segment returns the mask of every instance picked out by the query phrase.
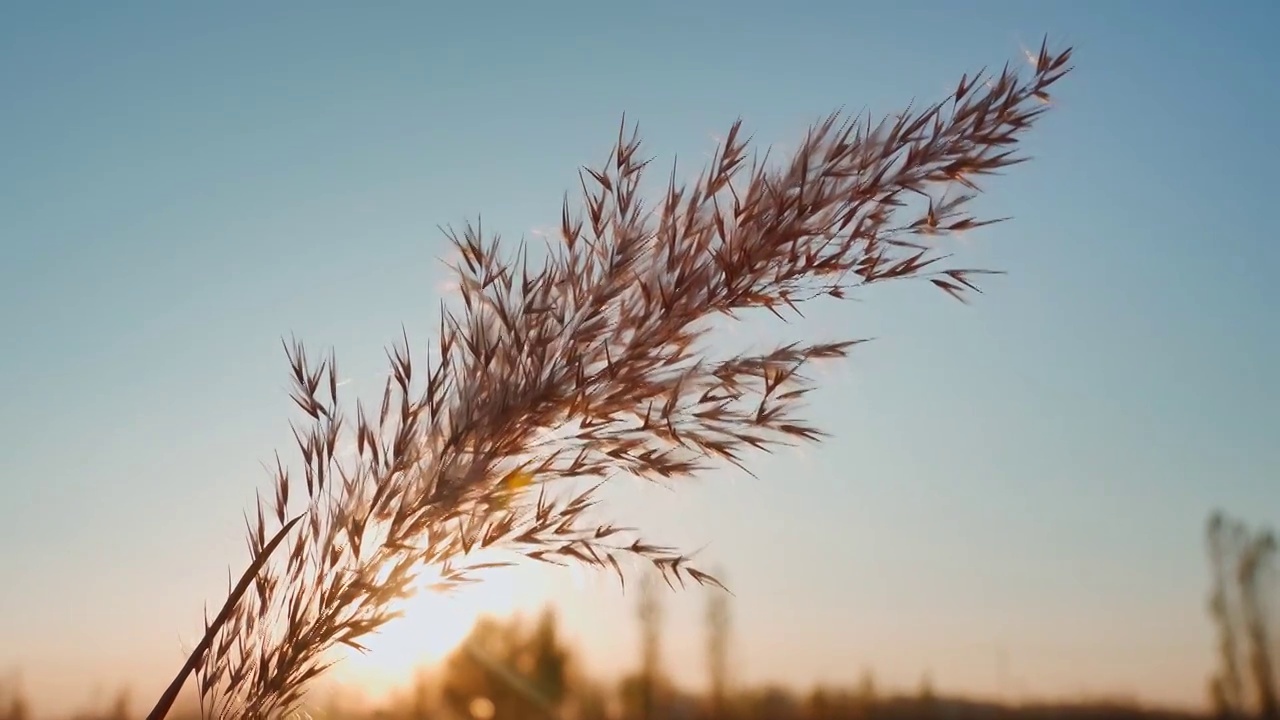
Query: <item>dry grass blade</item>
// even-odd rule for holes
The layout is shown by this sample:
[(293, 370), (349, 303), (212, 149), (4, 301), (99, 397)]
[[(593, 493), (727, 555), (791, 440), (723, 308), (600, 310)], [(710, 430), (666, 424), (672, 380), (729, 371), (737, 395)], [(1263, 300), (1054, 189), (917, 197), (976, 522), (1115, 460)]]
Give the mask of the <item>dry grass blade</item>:
[[(531, 269), (523, 249), (510, 259), (476, 227), (448, 235), (457, 248), (461, 308), (443, 313), (436, 351), (419, 370), (406, 343), (389, 352), (390, 373), (376, 413), (359, 404), (350, 423), (339, 409), (337, 372), (332, 359), (310, 360), (299, 343), (288, 348), (296, 403), (308, 420), (294, 429), (303, 462), (301, 481), (279, 466), (272, 503), (260, 504), (248, 530), (252, 558), (270, 555), (267, 539), (295, 513), (303, 516), (281, 555), (266, 562), (210, 629), (207, 650), (194, 656), (201, 704), (207, 718), (274, 718), (297, 707), (309, 682), (323, 672), (336, 645), (355, 647), (394, 616), (393, 602), (414, 593), (421, 568), (438, 567), (443, 588), (474, 581), (479, 549), (503, 549), (550, 563), (582, 563), (623, 574), (624, 560), (639, 558), (652, 564), (670, 582), (719, 583), (675, 550), (646, 542), (632, 530), (588, 520), (598, 486), (565, 498), (548, 491), (562, 481), (627, 474), (666, 481), (686, 477), (720, 460), (742, 465), (745, 452), (822, 436), (799, 413), (810, 383), (803, 370), (815, 360), (844, 357), (853, 343), (792, 344), (754, 355), (718, 357), (706, 350), (713, 319), (760, 307), (779, 315), (816, 296), (842, 297), (859, 288), (884, 281), (924, 279), (957, 298), (975, 289), (976, 270), (946, 267), (938, 239), (989, 223), (964, 212), (980, 178), (1021, 161), (1012, 148), (1045, 110), (1050, 88), (1069, 71), (1070, 49), (1056, 54), (1044, 47), (1027, 78), (1007, 69), (995, 76), (964, 76), (947, 101), (880, 120), (833, 115), (812, 127), (797, 151), (776, 167), (748, 160), (747, 143), (737, 122), (696, 184), (680, 187), (672, 180), (651, 211), (637, 194), (645, 165), (636, 134), (622, 132), (606, 164), (581, 173), (584, 217), (563, 207), (561, 236), (541, 268)], [(354, 460), (339, 460), (339, 443), (355, 445)]]

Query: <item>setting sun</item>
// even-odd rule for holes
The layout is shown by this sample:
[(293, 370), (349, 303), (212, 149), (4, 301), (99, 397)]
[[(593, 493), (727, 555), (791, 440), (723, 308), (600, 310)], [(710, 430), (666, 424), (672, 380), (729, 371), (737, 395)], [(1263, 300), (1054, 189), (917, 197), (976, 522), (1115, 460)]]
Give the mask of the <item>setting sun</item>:
[[(358, 684), (372, 698), (382, 696), (393, 689), (408, 684), (418, 668), (438, 663), (461, 643), (478, 618), (484, 615), (504, 616), (540, 603), (542, 584), (528, 578), (533, 567), (496, 568), (479, 576), (481, 581), (449, 593), (423, 590), (398, 606), (404, 615), (389, 623), (379, 632), (363, 640), (367, 653), (344, 648), (341, 661), (334, 669), (334, 679), (342, 683)], [(422, 573), (420, 587), (426, 588), (439, 579), (438, 568), (432, 568)]]

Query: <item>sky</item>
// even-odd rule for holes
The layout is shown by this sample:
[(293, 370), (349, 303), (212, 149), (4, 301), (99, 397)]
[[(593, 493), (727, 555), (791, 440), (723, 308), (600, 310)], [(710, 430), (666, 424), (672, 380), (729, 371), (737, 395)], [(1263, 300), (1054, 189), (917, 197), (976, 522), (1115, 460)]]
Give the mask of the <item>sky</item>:
[[(868, 290), (855, 302), (821, 304), (791, 330), (824, 339), (876, 337), (825, 375), (810, 416), (833, 436), (823, 445), (749, 459), (758, 479), (726, 470), (674, 488), (618, 483), (606, 511), (722, 570), (733, 592), (735, 677), (741, 682), (852, 683), (868, 668), (884, 687), (910, 689), (928, 672), (937, 690), (1010, 699), (1122, 695), (1154, 703), (1200, 706), (1213, 659), (1203, 527), (1215, 507), (1259, 525), (1280, 521), (1279, 291), (1270, 274), (1280, 261), (1272, 216), (1280, 149), (1269, 129), (1280, 104), (1274, 3), (1111, 2), (705, 2), (691, 3), (5, 3), (0, 10), (0, 672), (19, 668), (39, 711), (72, 711), (125, 684), (148, 706), (198, 636), (203, 602), (220, 603), (228, 567), (243, 567), (242, 520), (276, 447), (292, 460), (283, 336), (336, 352), (348, 390), (368, 398), (380, 392), (385, 348), (405, 330), (419, 351), (431, 340), (447, 248), (440, 227), (475, 221), (513, 241), (554, 225), (578, 167), (604, 160), (624, 112), (665, 174), (674, 158), (691, 175), (737, 116), (759, 141), (785, 152), (810, 122), (841, 106), (878, 115), (946, 96), (963, 74), (1018, 58), (1043, 37), (1076, 47), (1075, 68), (1023, 149), (1035, 159), (987, 182), (978, 211), (1014, 220), (969, 235), (957, 250), (965, 264), (1004, 270), (967, 306), (921, 284)], [(638, 663), (631, 596), (606, 575), (520, 567), (430, 615), (431, 600), (386, 642), (403, 655), (415, 633), (458, 633), (474, 613), (556, 603), (591, 672), (617, 676)], [(691, 688), (703, 682), (702, 592), (668, 597), (666, 666)], [(761, 321), (733, 331), (768, 338), (778, 327)]]

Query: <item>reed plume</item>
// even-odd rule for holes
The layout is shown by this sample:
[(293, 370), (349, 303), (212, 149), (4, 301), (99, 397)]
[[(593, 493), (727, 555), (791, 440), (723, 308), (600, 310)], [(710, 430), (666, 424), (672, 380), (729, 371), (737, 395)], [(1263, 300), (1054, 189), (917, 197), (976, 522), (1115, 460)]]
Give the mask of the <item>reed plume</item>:
[[(626, 560), (651, 562), (669, 582), (719, 583), (676, 550), (647, 542), (636, 531), (587, 519), (600, 484), (617, 473), (675, 481), (723, 461), (743, 466), (745, 453), (823, 436), (799, 411), (814, 383), (802, 372), (814, 360), (843, 357), (856, 341), (784, 345), (762, 353), (718, 357), (709, 341), (717, 320), (761, 308), (779, 316), (818, 296), (840, 297), (877, 282), (918, 279), (962, 299), (983, 271), (947, 265), (942, 239), (990, 224), (965, 212), (981, 177), (1024, 160), (1014, 154), (1018, 141), (1048, 107), (1049, 88), (1069, 71), (1070, 49), (1051, 53), (1045, 45), (1029, 58), (1030, 72), (965, 75), (944, 102), (880, 119), (834, 113), (809, 129), (797, 151), (777, 163), (750, 154), (739, 122), (734, 123), (707, 167), (692, 184), (677, 184), (674, 169), (657, 203), (646, 204), (638, 190), (645, 168), (637, 134), (624, 126), (606, 163), (580, 172), (582, 207), (576, 213), (565, 195), (558, 240), (538, 267), (523, 244), (510, 253), (474, 225), (447, 235), (456, 248), (460, 306), (443, 308), (436, 351), (415, 362), (406, 341), (389, 351), (390, 374), (376, 408), (357, 403), (352, 421), (341, 411), (334, 358), (312, 359), (299, 342), (287, 345), (295, 402), (307, 419), (293, 428), (303, 461), (300, 475), (278, 463), (273, 492), (248, 521), (249, 568), (150, 717), (163, 718), (189, 674), (194, 673), (205, 717), (270, 719), (297, 708), (309, 683), (330, 665), (336, 645), (362, 648), (361, 641), (394, 617), (393, 603), (414, 593), (423, 567), (438, 567), (443, 587), (466, 583), (492, 564), (475, 561), (476, 550), (499, 549), (550, 563), (579, 563), (623, 573)], [(549, 490), (585, 478), (597, 484), (562, 496)]]

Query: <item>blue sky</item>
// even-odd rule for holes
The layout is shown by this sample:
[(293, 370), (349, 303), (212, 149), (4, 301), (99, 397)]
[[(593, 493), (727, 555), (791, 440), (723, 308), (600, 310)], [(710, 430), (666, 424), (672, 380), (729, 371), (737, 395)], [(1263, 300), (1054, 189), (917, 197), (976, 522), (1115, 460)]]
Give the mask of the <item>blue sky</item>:
[[(920, 285), (869, 291), (860, 302), (820, 305), (797, 330), (816, 336), (878, 338), (830, 374), (812, 416), (835, 436), (824, 446), (755, 460), (759, 480), (719, 472), (681, 489), (617, 487), (618, 514), (724, 568), (733, 586), (740, 679), (850, 683), (868, 666), (889, 686), (912, 687), (927, 670), (940, 690), (1004, 696), (1123, 693), (1162, 703), (1199, 704), (1212, 657), (1201, 530), (1216, 506), (1254, 522), (1275, 523), (1280, 502), (1278, 291), (1270, 276), (1280, 257), (1271, 219), (1280, 149), (1269, 129), (1280, 102), (1273, 4), (1045, 2), (707, 3), (308, 4), (10, 3), (0, 10), (0, 394), (0, 669), (19, 666), (42, 708), (78, 708), (95, 688), (131, 683), (144, 703), (181, 661), (179, 639), (194, 640), (204, 599), (218, 600), (228, 564), (242, 563), (241, 517), (275, 447), (290, 451), (282, 335), (335, 350), (354, 391), (377, 391), (385, 347), (405, 326), (419, 349), (430, 339), (446, 244), (436, 226), (475, 220), (513, 240), (554, 224), (578, 166), (603, 160), (623, 112), (638, 122), (650, 152), (691, 172), (737, 115), (760, 140), (785, 150), (809, 122), (842, 105), (882, 113), (946, 95), (962, 73), (1013, 59), (1043, 36), (1077, 46), (1076, 70), (1025, 147), (1036, 159), (989, 183), (980, 210), (1016, 219), (974, 235), (962, 249), (966, 264), (1006, 269), (970, 307)], [(497, 585), (525, 605), (553, 599), (601, 675), (635, 664), (628, 600), (608, 579), (521, 569)], [(671, 597), (667, 663), (692, 686), (701, 682), (700, 594)]]

